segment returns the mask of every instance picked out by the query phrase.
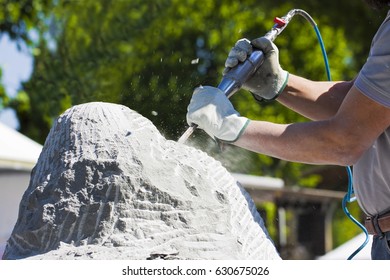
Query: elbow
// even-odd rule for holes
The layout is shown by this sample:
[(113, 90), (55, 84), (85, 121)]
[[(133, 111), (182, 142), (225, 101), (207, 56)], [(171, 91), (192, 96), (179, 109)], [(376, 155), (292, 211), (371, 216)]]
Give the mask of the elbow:
[(330, 122), (331, 133), (329, 133), (329, 137), (327, 139), (334, 152), (333, 157), (337, 165), (347, 166), (351, 166), (356, 164), (366, 151), (369, 149), (373, 142), (373, 138), (369, 136), (366, 132), (359, 129), (355, 126), (350, 125), (350, 123), (343, 120), (339, 121), (339, 118), (333, 118)]
[(351, 166), (357, 163), (357, 162), (365, 152), (368, 149), (358, 144), (350, 143), (348, 145), (344, 145), (340, 146), (336, 149), (337, 151), (337, 156), (336, 154), (337, 159), (337, 163), (338, 165), (347, 166)]

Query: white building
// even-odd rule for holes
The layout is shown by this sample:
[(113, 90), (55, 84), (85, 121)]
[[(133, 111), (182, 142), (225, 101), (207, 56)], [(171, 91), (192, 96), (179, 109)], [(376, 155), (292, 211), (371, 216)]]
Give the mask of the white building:
[(35, 165), (42, 150), (42, 146), (13, 129), (8, 127), (0, 122), (0, 260), (6, 243), (10, 235), (18, 217), (19, 204), (23, 194), (27, 188), (29, 183), (31, 171)]

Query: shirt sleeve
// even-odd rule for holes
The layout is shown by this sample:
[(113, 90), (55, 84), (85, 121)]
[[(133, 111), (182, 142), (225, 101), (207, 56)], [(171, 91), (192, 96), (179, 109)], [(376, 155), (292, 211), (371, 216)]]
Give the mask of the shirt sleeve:
[(369, 57), (361, 70), (354, 84), (363, 94), (381, 104), (390, 108), (390, 19), (389, 15), (378, 30), (373, 40), (370, 51)]

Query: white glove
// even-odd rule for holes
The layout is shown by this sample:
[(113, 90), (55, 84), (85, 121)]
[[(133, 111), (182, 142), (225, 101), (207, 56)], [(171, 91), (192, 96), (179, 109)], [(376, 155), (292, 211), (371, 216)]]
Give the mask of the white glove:
[(247, 126), (250, 120), (244, 117), (240, 116), (224, 93), (218, 88), (207, 86), (195, 88), (192, 98), (188, 107), (187, 120), (188, 125), (196, 124), (200, 128), (204, 130), (210, 136), (226, 142), (236, 142)]
[(225, 66), (224, 75), (239, 63), (245, 61), (247, 57), (249, 57), (253, 51), (252, 46), (259, 50), (263, 51), (265, 60), (259, 68), (250, 79), (249, 79), (243, 84), (243, 88), (249, 90), (257, 100), (261, 101), (262, 99), (271, 100), (275, 99), (284, 89), (287, 83), (288, 77), (288, 72), (282, 69), (279, 63), (279, 51), (276, 45), (271, 41), (265, 37), (260, 37), (251, 42), (246, 39), (240, 39), (231, 50), (225, 62)]

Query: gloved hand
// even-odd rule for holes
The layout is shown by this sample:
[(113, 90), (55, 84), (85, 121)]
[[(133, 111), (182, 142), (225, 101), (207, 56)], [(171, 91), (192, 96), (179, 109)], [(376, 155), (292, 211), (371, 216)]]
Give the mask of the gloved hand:
[(233, 106), (229, 100), (221, 90), (217, 88), (208, 86), (204, 86), (195, 89), (189, 105), (187, 109), (187, 121), (188, 125), (196, 124), (208, 134), (213, 137), (226, 142), (233, 142), (237, 141), (249, 123), (249, 119), (241, 116), (239, 114), (233, 107)]
[(279, 94), (283, 91), (287, 83), (289, 73), (281, 68), (279, 61), (279, 51), (276, 45), (271, 41), (265, 37), (260, 37), (251, 42), (246, 39), (239, 40), (231, 50), (226, 60), (224, 74), (226, 74), (231, 68), (235, 67), (238, 63), (246, 60), (246, 58), (250, 56), (253, 50), (253, 47), (264, 52), (264, 61), (254, 75), (243, 84), (243, 88), (250, 91), (258, 101), (264, 100), (272, 100), (277, 98)]

